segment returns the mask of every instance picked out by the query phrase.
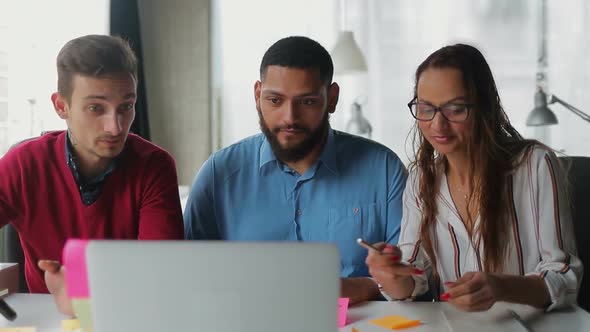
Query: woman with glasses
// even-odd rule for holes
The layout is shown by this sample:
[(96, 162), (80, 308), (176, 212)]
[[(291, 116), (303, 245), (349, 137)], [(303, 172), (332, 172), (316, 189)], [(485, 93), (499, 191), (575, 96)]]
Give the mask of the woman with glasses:
[(404, 195), (403, 218), (398, 246), (375, 244), (379, 252), (370, 252), (366, 260), (370, 273), (380, 285), (384, 296), (389, 299), (411, 299), (429, 292), (435, 297), (466, 311), (485, 311), (498, 301), (512, 302), (550, 309), (575, 302), (582, 273), (582, 264), (576, 256), (573, 230), (563, 176), (554, 153), (537, 141), (524, 139), (510, 123), (503, 109), (491, 71), (482, 54), (472, 46), (459, 44), (444, 47), (430, 55), (416, 70), (414, 96), (408, 107), (416, 120), (415, 137), (415, 157)]

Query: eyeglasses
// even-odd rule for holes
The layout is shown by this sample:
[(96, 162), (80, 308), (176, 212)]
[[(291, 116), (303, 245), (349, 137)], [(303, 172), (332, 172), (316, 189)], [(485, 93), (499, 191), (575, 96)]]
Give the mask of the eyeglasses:
[(418, 102), (415, 97), (412, 101), (407, 104), (407, 105), (410, 110), (413, 117), (420, 121), (429, 121), (433, 120), (437, 112), (440, 112), (445, 119), (451, 122), (464, 122), (468, 117), (469, 111), (474, 105), (472, 104), (450, 103), (437, 107), (428, 103)]

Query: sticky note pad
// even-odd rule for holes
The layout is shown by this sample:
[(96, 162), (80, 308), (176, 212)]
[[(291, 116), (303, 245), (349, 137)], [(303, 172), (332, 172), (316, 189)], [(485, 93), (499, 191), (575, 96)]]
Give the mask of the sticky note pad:
[(352, 332), (361, 332), (359, 330), (353, 327), (351, 331)]
[(69, 319), (67, 320), (62, 320), (62, 331), (65, 332), (72, 332), (80, 329), (80, 324), (79, 320), (75, 319)]
[(411, 320), (405, 317), (395, 315), (397, 316), (388, 316), (373, 320), (369, 321), (371, 324), (391, 330), (396, 329), (400, 329), (412, 327), (420, 325), (422, 323), (418, 320)]
[(0, 328), (0, 332), (36, 332), (36, 328), (34, 327), (12, 327), (8, 328)]
[(338, 301), (337, 322), (337, 326), (339, 327), (343, 327), (346, 325), (346, 321), (349, 302), (349, 298), (339, 298)]
[(65, 267), (65, 278), (68, 297), (73, 298), (89, 298), (89, 293), (88, 280), (86, 262), (86, 248), (88, 244), (88, 240), (70, 239), (66, 242), (63, 251), (63, 263)]

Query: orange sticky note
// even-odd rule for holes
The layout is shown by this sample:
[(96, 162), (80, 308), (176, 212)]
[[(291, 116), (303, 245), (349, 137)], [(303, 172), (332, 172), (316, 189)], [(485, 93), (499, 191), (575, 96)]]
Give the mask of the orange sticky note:
[(422, 323), (418, 320), (411, 320), (405, 317), (395, 315), (397, 316), (388, 316), (373, 320), (369, 321), (371, 324), (388, 329), (400, 329), (418, 326)]
[(351, 331), (352, 332), (361, 332), (359, 330), (353, 327)]

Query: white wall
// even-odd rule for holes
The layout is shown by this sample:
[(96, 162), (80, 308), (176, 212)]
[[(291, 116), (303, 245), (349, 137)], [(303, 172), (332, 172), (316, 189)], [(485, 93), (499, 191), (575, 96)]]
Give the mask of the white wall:
[[(525, 125), (526, 116), (533, 106), (538, 39), (538, 0), (345, 0), (318, 1), (260, 0), (245, 1), (217, 0), (213, 4), (219, 9), (214, 18), (217, 33), (213, 35), (218, 44), (214, 49), (214, 62), (219, 61), (214, 74), (215, 90), (219, 97), (216, 104), (222, 110), (220, 124), (222, 137), (216, 147), (228, 145), (248, 135), (259, 132), (253, 97), (253, 85), (258, 76), (258, 68), (264, 51), (275, 41), (287, 35), (302, 34), (318, 40), (330, 51), (335, 41), (337, 31), (344, 25), (353, 31), (368, 61), (368, 74), (352, 76), (334, 76), (342, 89), (338, 110), (331, 121), (334, 128), (343, 129), (349, 116), (350, 103), (357, 95), (367, 95), (367, 104), (363, 110), (373, 126), (373, 138), (393, 149), (407, 162), (410, 151), (406, 139), (414, 120), (405, 106), (412, 96), (414, 70), (429, 54), (446, 44), (463, 42), (475, 45), (484, 53), (493, 71), (504, 106), (515, 127), (525, 136), (541, 138), (539, 131)], [(549, 0), (549, 90), (590, 114), (590, 33), (590, 2), (585, 0)], [(552, 105), (561, 124), (547, 128), (546, 144), (572, 155), (590, 155), (590, 124), (584, 122), (558, 105)], [(345, 4), (346, 19), (342, 18), (340, 8)]]
[[(108, 34), (109, 0), (86, 1), (70, 0), (39, 1), (33, 0), (0, 0), (0, 20), (7, 24), (8, 34), (0, 42), (8, 54), (8, 119), (9, 125), (8, 146), (30, 136), (35, 136), (44, 130), (65, 129), (66, 125), (54, 112), (50, 99), (51, 94), (57, 90), (57, 81), (56, 58), (59, 51), (68, 40), (88, 34)], [(32, 110), (28, 100), (34, 100), (35, 104)]]
[(225, 0), (214, 0), (214, 27), (216, 40), (213, 58), (220, 63), (215, 68), (213, 80), (217, 85), (213, 88), (217, 95), (217, 104), (221, 113), (221, 135), (218, 146), (226, 146), (248, 136), (259, 132), (258, 121), (254, 100), (254, 83), (259, 77), (259, 67), (264, 53), (273, 43), (282, 38), (293, 35), (304, 35), (316, 40), (329, 50), (335, 41), (334, 16), (334, 5), (332, 1), (303, 0), (294, 1), (282, 0), (251, 0), (247, 1)]
[(211, 133), (209, 91), (210, 81), (210, 0), (142, 0), (139, 4), (141, 26), (149, 120), (152, 141), (168, 150), (176, 160), (179, 184), (190, 185), (196, 172), (211, 152)]
[[(361, 46), (369, 60), (369, 117), (375, 128), (375, 138), (394, 149), (401, 156), (405, 157), (408, 150), (405, 138), (413, 122), (406, 105), (412, 96), (413, 76), (416, 68), (430, 53), (446, 44), (462, 42), (477, 46), (485, 55), (492, 69), (506, 111), (515, 127), (525, 136), (536, 137), (539, 133), (533, 128), (525, 126), (526, 117), (533, 106), (538, 39), (538, 0), (400, 0), (396, 1), (380, 0), (369, 1), (349, 0), (349, 7), (360, 7), (367, 15), (349, 15)], [(590, 88), (590, 2), (582, 0), (563, 1), (548, 0), (549, 10), (549, 90), (590, 113), (590, 94), (586, 93)], [(570, 155), (590, 155), (590, 124), (583, 122), (559, 106), (552, 106), (561, 124), (549, 128), (547, 144)]]

